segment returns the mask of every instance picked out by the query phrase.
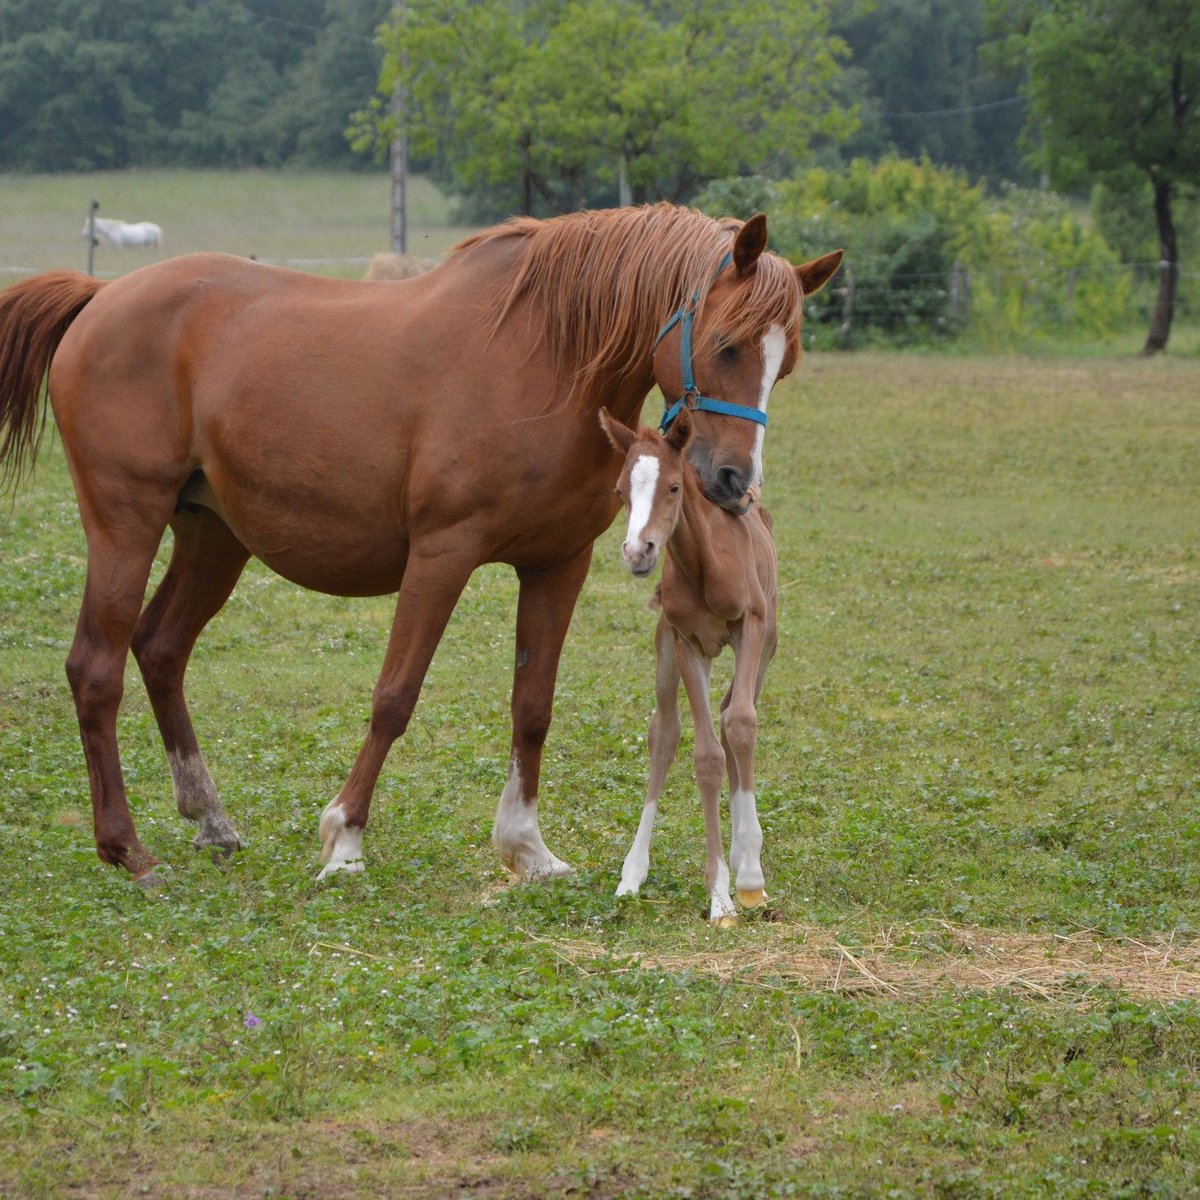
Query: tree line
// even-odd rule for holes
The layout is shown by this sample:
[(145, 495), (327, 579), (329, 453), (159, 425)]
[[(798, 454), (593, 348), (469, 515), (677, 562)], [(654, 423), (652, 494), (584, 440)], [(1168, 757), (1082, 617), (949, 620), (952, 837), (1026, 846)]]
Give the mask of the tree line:
[[(986, 37), (984, 0), (815, 0), (783, 5), (715, 0), (567, 3), (538, 0), (411, 0), (404, 6), (377, 0), (0, 0), (0, 171), (52, 171), (159, 165), (230, 166), (371, 166), (347, 141), (347, 129), (377, 93), (386, 52), (398, 59), (384, 73), (388, 96), (404, 55), (423, 129), (414, 131), (418, 164), (481, 210), (547, 209), (619, 198), (620, 172), (636, 198), (678, 197), (742, 168), (783, 170), (794, 162), (899, 153), (962, 167), (974, 178), (1029, 180), (1015, 143), (1021, 107), (1012, 104), (1013, 86), (979, 62), (979, 47)], [(493, 182), (517, 163), (516, 184)], [(360, 145), (368, 123), (358, 120)]]
[(242, 167), (291, 164), (361, 166), (345, 137), (349, 114), (366, 102), (378, 80), (382, 54), (374, 32), (391, 12), (387, 0), (69, 0), (0, 0), (0, 171), (54, 171), (165, 165)]
[(369, 167), (403, 131), (415, 160), (475, 219), (661, 199), (689, 201), (720, 180), (760, 177), (783, 183), (807, 171), (896, 156), (954, 168), (992, 188), (1041, 181), (1081, 194), (1101, 184), (1107, 213), (1141, 211), (1134, 223), (1154, 231), (1160, 279), (1146, 351), (1165, 346), (1182, 279), (1178, 211), (1200, 184), (1200, 4), (1189, 0), (814, 0), (377, 0), (0, 0), (0, 170), (57, 170), (166, 165)]

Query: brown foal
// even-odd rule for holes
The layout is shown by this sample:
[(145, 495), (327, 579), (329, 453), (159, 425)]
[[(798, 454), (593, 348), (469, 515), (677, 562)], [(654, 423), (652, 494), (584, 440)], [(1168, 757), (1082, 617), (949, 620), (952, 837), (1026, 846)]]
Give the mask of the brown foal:
[[(635, 895), (647, 877), (651, 836), (659, 799), (680, 738), (679, 687), (681, 679), (688, 698), (695, 731), (694, 765), (704, 813), (706, 837), (705, 883), (709, 896), (709, 921), (720, 926), (734, 923), (737, 914), (730, 895), (730, 863), (735, 872), (737, 899), (748, 908), (765, 902), (761, 861), (762, 831), (757, 817), (754, 787), (754, 757), (757, 725), (756, 704), (777, 640), (776, 603), (777, 565), (769, 515), (755, 502), (739, 517), (706, 500), (697, 476), (685, 457), (693, 419), (684, 409), (664, 437), (645, 428), (635, 434), (602, 410), (600, 420), (615, 447), (626, 456), (617, 489), (631, 516), (621, 553), (634, 575), (647, 576), (667, 550), (656, 600), (662, 606), (655, 634), (657, 706), (650, 723), (648, 740), (650, 760), (645, 800), (637, 834), (625, 860), (617, 895)], [(734, 647), (734, 678), (720, 705), (720, 739), (714, 730), (709, 699), (712, 663), (726, 645)], [(724, 858), (719, 809), (721, 787), (728, 772), (732, 824), (729, 865)], [(764, 346), (764, 373), (770, 371), (769, 347)]]

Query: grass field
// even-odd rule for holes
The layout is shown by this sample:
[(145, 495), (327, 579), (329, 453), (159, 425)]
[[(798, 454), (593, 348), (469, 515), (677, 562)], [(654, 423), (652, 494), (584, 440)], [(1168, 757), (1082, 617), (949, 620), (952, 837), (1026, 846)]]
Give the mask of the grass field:
[[(87, 242), (81, 235), (92, 198), (100, 202), (99, 216), (135, 221), (152, 220), (164, 229), (164, 242), (159, 248), (115, 249), (102, 242), (96, 249), (95, 268), (99, 275), (121, 274), (158, 259), (200, 250), (219, 250), (329, 274), (361, 277), (366, 259), (389, 248), (390, 183), (385, 172), (160, 170), (50, 175), (0, 175), (0, 287), (19, 269), (86, 268)], [(440, 257), (468, 231), (447, 224), (445, 199), (427, 179), (414, 177), (409, 190), (409, 252), (419, 256)]]
[(389, 600), (340, 600), (304, 593), (253, 566), (199, 645), (188, 680), (201, 741), (247, 848), (228, 865), (195, 854), (171, 803), (168, 774), (142, 685), (131, 668), (120, 726), (130, 792), (145, 843), (174, 868), (166, 889), (149, 896), (94, 858), (82, 755), (62, 669), (81, 587), (83, 550), (69, 482), (56, 445), (0, 516), (0, 829), (10, 850), (0, 909), (0, 1194), (39, 1196), (910, 1196), (1181, 1196), (1200, 1190), (1200, 559), (1197, 555), (1200, 361), (1093, 362), (812, 355), (773, 401), (766, 467), (781, 561), (782, 642), (761, 706), (758, 762), (768, 888), (779, 917), (713, 931), (701, 920), (703, 843), (685, 733), (642, 898), (617, 904), (612, 895), (639, 810), (652, 682), (648, 589), (620, 566), (616, 529), (603, 539), (567, 645), (544, 774), (543, 832), (579, 874), (546, 887), (508, 888), (487, 841), (505, 771), (515, 585), (502, 568), (477, 574), (441, 646), (410, 733), (391, 755), (372, 814), (366, 875), (317, 885), (316, 820), (356, 754), (391, 613)]

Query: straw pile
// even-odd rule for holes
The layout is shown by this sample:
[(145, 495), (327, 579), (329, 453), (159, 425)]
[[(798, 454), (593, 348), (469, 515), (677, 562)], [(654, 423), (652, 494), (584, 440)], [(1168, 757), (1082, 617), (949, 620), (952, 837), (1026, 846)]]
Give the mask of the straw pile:
[(912, 998), (952, 989), (1029, 991), (1046, 998), (1084, 1002), (1099, 989), (1116, 989), (1143, 1000), (1161, 1003), (1200, 999), (1200, 941), (1177, 941), (1173, 935), (1146, 941), (1105, 938), (1088, 929), (1068, 935), (1005, 933), (983, 928), (938, 922), (892, 927), (847, 946), (835, 931), (812, 925), (759, 926), (765, 944), (690, 953), (615, 953), (599, 943), (528, 936), (583, 973), (653, 970), (713, 976), (723, 982), (768, 989), (800, 988)]

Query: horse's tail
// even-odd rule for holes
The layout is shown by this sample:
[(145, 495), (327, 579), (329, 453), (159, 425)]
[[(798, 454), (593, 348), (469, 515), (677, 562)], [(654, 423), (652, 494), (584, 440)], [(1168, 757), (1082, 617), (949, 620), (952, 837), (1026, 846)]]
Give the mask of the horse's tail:
[(55, 271), (37, 275), (0, 291), (0, 486), (19, 479), (36, 454), (45, 423), (45, 409), (42, 403), (42, 385), (55, 351), (70, 324), (103, 285), (102, 281), (74, 271)]

